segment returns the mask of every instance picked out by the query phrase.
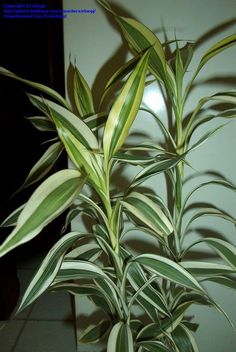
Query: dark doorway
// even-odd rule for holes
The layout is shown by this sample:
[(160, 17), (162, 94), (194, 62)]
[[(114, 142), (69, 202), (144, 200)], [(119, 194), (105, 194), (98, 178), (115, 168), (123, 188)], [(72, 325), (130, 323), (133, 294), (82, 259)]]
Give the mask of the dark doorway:
[[(19, 188), (32, 167), (42, 154), (45, 149), (41, 143), (49, 137), (35, 129), (24, 117), (35, 116), (39, 114), (30, 104), (25, 92), (40, 94), (29, 87), (12, 79), (0, 76), (0, 113), (1, 117), (0, 160), (1, 165), (0, 194), (1, 203), (0, 212), (0, 222), (14, 209), (25, 202), (33, 191), (31, 187), (11, 198), (12, 194)], [(64, 67), (63, 44), (63, 19), (6, 19), (1, 12), (0, 27), (1, 48), (0, 53), (0, 65), (24, 78), (50, 86), (64, 96)], [(49, 230), (45, 230), (38, 238), (14, 251), (0, 260), (0, 273), (1, 277), (0, 290), (0, 320), (7, 319), (15, 304), (19, 290), (16, 269), (16, 263), (26, 256), (35, 255), (35, 251), (46, 250), (56, 241), (62, 222), (62, 218), (53, 223)], [(37, 1), (33, 0), (34, 4), (44, 4), (49, 8), (62, 9), (62, 0), (43, 0)], [(0, 242), (9, 234), (9, 229), (0, 229), (1, 234)], [(62, 158), (58, 167), (66, 166), (66, 160)], [(4, 0), (4, 4), (11, 4), (10, 0)], [(21, 3), (15, 1), (11, 3)]]

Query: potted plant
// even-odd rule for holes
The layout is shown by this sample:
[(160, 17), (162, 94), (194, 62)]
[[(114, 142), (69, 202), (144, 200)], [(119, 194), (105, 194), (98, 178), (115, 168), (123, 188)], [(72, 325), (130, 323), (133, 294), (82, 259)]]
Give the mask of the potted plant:
[[(35, 127), (44, 131), (54, 131), (56, 135), (47, 150), (31, 170), (23, 186), (27, 187), (43, 179), (26, 204), (15, 210), (1, 226), (15, 226), (0, 248), (0, 257), (37, 236), (44, 227), (64, 211), (68, 211), (63, 234), (44, 259), (26, 291), (18, 310), (20, 311), (33, 302), (47, 290), (66, 290), (75, 295), (85, 295), (107, 315), (105, 319), (81, 332), (80, 340), (84, 343), (95, 343), (102, 339), (108, 352), (159, 351), (199, 351), (193, 333), (197, 325), (187, 317), (188, 308), (193, 304), (214, 307), (228, 317), (221, 306), (208, 294), (203, 285), (203, 281), (209, 281), (235, 289), (236, 248), (225, 239), (207, 236), (187, 244), (186, 236), (194, 220), (205, 215), (220, 217), (235, 224), (233, 216), (213, 206), (209, 208), (200, 207), (186, 223), (185, 218), (192, 196), (200, 189), (214, 184), (235, 191), (235, 186), (225, 178), (212, 179), (199, 184), (184, 197), (185, 167), (191, 167), (187, 157), (225, 125), (208, 130), (193, 143), (191, 139), (199, 127), (218, 117), (235, 118), (236, 91), (222, 92), (201, 98), (185, 120), (185, 106), (196, 77), (205, 64), (213, 57), (234, 44), (236, 40), (235, 34), (221, 40), (213, 46), (204, 54), (187, 84), (185, 80), (194, 49), (194, 44), (175, 40), (170, 45), (175, 49), (167, 56), (163, 45), (152, 31), (136, 20), (117, 15), (106, 0), (99, 0), (100, 4), (114, 16), (135, 57), (118, 69), (106, 84), (99, 111), (95, 112), (90, 88), (78, 68), (74, 67), (73, 87), (75, 111), (63, 97), (53, 90), (40, 84), (22, 79), (4, 68), (0, 68), (0, 73), (21, 81), (43, 92), (43, 97), (29, 94), (29, 99), (44, 115), (30, 119)], [(152, 115), (165, 139), (165, 145), (158, 145), (156, 141), (150, 140), (138, 145), (128, 144), (129, 132), (139, 110), (144, 110)], [(160, 85), (172, 119), (174, 128), (170, 128), (150, 109), (142, 106), (142, 98), (145, 87), (155, 81)], [(127, 187), (117, 192), (113, 186), (115, 170), (122, 164), (139, 166), (138, 171)], [(149, 178), (154, 177), (161, 172), (166, 175), (169, 194), (171, 198), (169, 204), (156, 193), (141, 188)], [(156, 250), (145, 253), (137, 253), (126, 241), (127, 233), (143, 234), (156, 240)], [(204, 242), (218, 254), (219, 261), (188, 260), (188, 255), (193, 247)], [(70, 168), (57, 172), (45, 178), (64, 148), (72, 163)], [(84, 214), (91, 219), (88, 232), (68, 229), (71, 221), (80, 214)], [(208, 113), (208, 104), (216, 102), (230, 103), (225, 109), (213, 114)], [(114, 99), (111, 94), (122, 79), (126, 79)], [(105, 104), (108, 98), (113, 99), (112, 104)]]

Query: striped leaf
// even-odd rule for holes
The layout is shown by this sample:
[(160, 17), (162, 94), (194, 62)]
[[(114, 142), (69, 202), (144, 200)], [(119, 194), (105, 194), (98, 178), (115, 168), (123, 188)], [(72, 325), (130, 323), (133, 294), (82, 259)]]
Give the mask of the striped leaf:
[(178, 306), (173, 313), (171, 317), (167, 317), (157, 323), (152, 323), (147, 325), (139, 332), (138, 337), (138, 343), (142, 343), (142, 341), (151, 340), (157, 340), (155, 339), (161, 340), (159, 339), (168, 333), (171, 333), (181, 322), (186, 311), (193, 302), (187, 302)]
[(103, 176), (102, 161), (100, 155), (97, 154), (99, 148), (97, 139), (93, 133), (84, 122), (71, 112), (55, 103), (48, 100), (44, 100), (38, 97), (30, 95), (31, 102), (53, 119), (56, 125), (59, 136), (63, 143), (70, 159), (75, 164), (78, 169), (85, 171), (96, 190), (102, 196), (103, 181), (104, 175)]
[(139, 62), (134, 71), (132, 72), (127, 81), (124, 85), (120, 93), (112, 107), (108, 117), (107, 124), (106, 122), (103, 138), (103, 143), (104, 155), (106, 161), (110, 160), (113, 155), (118, 151), (123, 144), (128, 134), (130, 128), (138, 112), (139, 107), (142, 99), (145, 83), (149, 52), (146, 53)]
[(65, 259), (70, 259), (72, 260), (77, 259), (84, 260), (88, 260), (92, 262), (97, 259), (101, 252), (100, 247), (95, 243), (87, 243), (87, 244), (76, 246), (78, 247), (74, 248), (65, 255)]
[(221, 40), (214, 45), (205, 53), (201, 59), (201, 60), (197, 69), (197, 74), (201, 69), (210, 59), (218, 54), (224, 50), (235, 44), (236, 44), (236, 34), (233, 34)]
[(161, 342), (159, 341), (142, 341), (144, 342), (140, 342), (139, 345), (140, 346), (144, 349), (144, 352), (148, 351), (149, 352), (170, 352), (172, 351)]
[(44, 116), (35, 116), (31, 117), (27, 117), (27, 120), (29, 120), (35, 128), (39, 130), (39, 131), (56, 132), (56, 128), (54, 124), (48, 117)]
[(57, 92), (49, 87), (45, 86), (45, 85), (28, 80), (22, 78), (18, 76), (12, 72), (2, 67), (0, 67), (0, 74), (17, 80), (39, 90), (55, 99), (56, 100), (61, 104), (66, 107), (68, 107), (68, 105), (65, 99)]
[(142, 53), (149, 48), (151, 48), (150, 56), (149, 67), (152, 72), (156, 77), (158, 79), (165, 81), (166, 77), (167, 65), (164, 52), (162, 45), (159, 40), (153, 32), (141, 23), (131, 18), (117, 16), (116, 19), (121, 28), (124, 35), (130, 47), (134, 52), (139, 54)]
[(192, 289), (196, 291), (204, 293), (203, 288), (199, 284), (197, 280), (186, 270), (182, 266), (167, 258), (158, 255), (148, 254), (144, 254), (136, 257), (133, 261), (142, 265), (150, 271), (157, 275), (162, 277), (170, 281), (185, 287)]
[(17, 225), (9, 236), (0, 247), (0, 257), (16, 247), (30, 240), (40, 233), (41, 230), (49, 223), (70, 206), (80, 191), (85, 182), (85, 180), (78, 171), (66, 169), (68, 170), (62, 170), (52, 175), (41, 184), (32, 195), (18, 218)]
[(79, 337), (79, 341), (82, 343), (95, 343), (101, 340), (109, 332), (111, 325), (111, 321), (109, 320), (101, 320), (98, 324), (94, 325), (91, 325), (82, 332)]
[(17, 312), (19, 312), (25, 308), (30, 304), (36, 300), (42, 293), (46, 291), (53, 281), (61, 265), (64, 256), (66, 252), (72, 245), (76, 240), (80, 238), (84, 238), (87, 234), (81, 234), (77, 232), (70, 232), (64, 236), (55, 244), (47, 255), (44, 259), (36, 273), (32, 279), (23, 297), (20, 305)]
[(199, 261), (181, 261), (181, 266), (187, 270), (187, 271), (193, 275), (200, 276), (215, 276), (235, 273), (235, 270), (228, 266), (216, 263), (205, 262)]
[(64, 260), (55, 278), (54, 283), (59, 283), (64, 281), (80, 279), (95, 279), (100, 277), (107, 278), (106, 274), (103, 271), (103, 270), (96, 265), (90, 262), (78, 260)]
[(194, 243), (191, 247), (196, 244), (204, 242), (211, 246), (222, 258), (228, 262), (233, 269), (236, 269), (236, 247), (229, 243), (221, 239), (213, 238), (205, 238), (203, 239), (198, 241)]
[(20, 214), (25, 206), (25, 204), (22, 205), (16, 209), (4, 220), (0, 226), (1, 227), (7, 227), (16, 226), (17, 222), (18, 219)]
[(59, 157), (63, 149), (61, 142), (56, 142), (47, 149), (46, 151), (30, 171), (26, 179), (20, 189), (22, 189), (29, 186), (42, 179), (52, 168)]
[(93, 131), (95, 131), (99, 129), (100, 127), (104, 126), (107, 120), (108, 115), (107, 112), (103, 112), (84, 118), (84, 121), (89, 128)]
[(132, 192), (129, 196), (125, 197), (121, 202), (126, 210), (135, 217), (135, 222), (140, 223), (146, 226), (152, 230), (158, 235), (164, 236), (168, 236), (173, 231), (173, 227), (167, 217), (159, 206), (149, 198), (142, 194), (136, 192)]
[(92, 94), (87, 82), (86, 81), (78, 69), (78, 68), (75, 67), (74, 77), (73, 81), (74, 95), (74, 99), (79, 113), (82, 118), (94, 114), (94, 110)]
[(221, 218), (234, 224), (236, 224), (236, 219), (234, 218), (230, 215), (226, 213), (219, 209), (215, 208), (201, 208), (201, 210), (193, 215), (188, 222), (183, 233), (185, 236), (189, 229), (192, 222), (201, 217), (206, 216), (213, 216)]
[(129, 325), (123, 322), (117, 322), (113, 327), (111, 331), (108, 339), (107, 348), (107, 352), (134, 352), (134, 347), (132, 333), (130, 328)]
[(181, 324), (176, 327), (176, 329), (172, 332), (172, 336), (174, 340), (176, 345), (181, 352), (199, 352), (195, 339), (193, 335), (190, 331), (185, 325)]
[(83, 146), (89, 150), (98, 150), (98, 142), (95, 136), (86, 124), (77, 116), (67, 109), (63, 107), (58, 104), (46, 99), (44, 99), (38, 96), (32, 95), (28, 95), (31, 102), (34, 105), (43, 112), (51, 119), (53, 118), (54, 122), (59, 122), (79, 141)]
[(207, 277), (202, 280), (203, 281), (208, 281), (213, 282), (226, 287), (231, 288), (235, 291), (236, 289), (236, 282), (235, 278), (220, 276), (214, 276), (212, 277)]
[(153, 309), (156, 309), (161, 312), (165, 315), (169, 316), (170, 314), (167, 303), (164, 298), (162, 294), (155, 289), (150, 285), (149, 285), (144, 288), (144, 287), (148, 280), (146, 278), (144, 272), (139, 265), (132, 264), (129, 269), (128, 276), (128, 280), (134, 289), (136, 293), (135, 292), (136, 296), (138, 291), (140, 289), (138, 297), (137, 295), (136, 297), (138, 302), (139, 298), (139, 295), (146, 301), (150, 303), (152, 305)]
[(111, 77), (108, 81), (106, 85), (100, 102), (100, 106), (102, 106), (103, 103), (106, 98), (112, 90), (115, 85), (119, 82), (129, 73), (134, 69), (137, 63), (140, 59), (140, 55), (136, 55), (136, 56), (127, 62), (125, 63), (120, 67), (118, 69)]
[(160, 173), (163, 172), (170, 170), (170, 169), (175, 167), (185, 156), (185, 154), (181, 156), (177, 156), (167, 159), (158, 161), (146, 167), (140, 172), (136, 175), (131, 184), (129, 190), (133, 189), (151, 177)]

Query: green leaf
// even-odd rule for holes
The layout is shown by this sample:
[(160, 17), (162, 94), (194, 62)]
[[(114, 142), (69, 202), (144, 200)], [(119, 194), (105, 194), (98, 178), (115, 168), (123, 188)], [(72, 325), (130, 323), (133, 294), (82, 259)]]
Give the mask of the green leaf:
[(81, 117), (83, 118), (90, 115), (94, 114), (94, 110), (92, 94), (87, 82), (86, 81), (78, 69), (78, 68), (75, 67), (74, 77), (73, 81), (74, 87), (73, 85), (74, 91), (74, 97), (76, 105), (76, 106)]
[(107, 352), (134, 352), (134, 347), (132, 333), (130, 328), (129, 325), (123, 322), (117, 322), (113, 327), (111, 331), (108, 339), (107, 348)]
[(143, 351), (156, 352), (171, 352), (171, 350), (165, 346), (162, 342), (158, 341), (142, 341), (144, 342), (140, 342), (139, 345), (140, 346), (145, 350)]
[(0, 247), (0, 257), (16, 247), (30, 240), (40, 233), (43, 228), (60, 214), (71, 205), (85, 183), (85, 180), (78, 171), (67, 169), (66, 170), (62, 170), (52, 175), (41, 184), (32, 195), (19, 216), (16, 227)]
[(156, 339), (160, 340), (160, 338), (164, 336), (168, 333), (171, 333), (180, 323), (181, 322), (186, 311), (193, 302), (185, 302), (177, 307), (173, 312), (171, 317), (167, 317), (157, 323), (152, 323), (145, 326), (139, 333), (137, 339), (139, 344), (143, 341)]
[(31, 281), (21, 301), (21, 303), (18, 309), (18, 313), (25, 308), (30, 304), (36, 300), (42, 293), (46, 291), (53, 281), (61, 265), (64, 256), (67, 250), (71, 247), (74, 242), (80, 238), (84, 238), (87, 234), (81, 234), (77, 232), (70, 232), (64, 236), (54, 245), (45, 258), (34, 276)]
[[(167, 303), (165, 299), (162, 294), (155, 289), (150, 284), (144, 288), (143, 288), (146, 284), (148, 281), (146, 277), (145, 276), (144, 272), (139, 265), (133, 263), (130, 267), (129, 269), (128, 276), (128, 280), (134, 289), (135, 291), (135, 296), (137, 301), (139, 301), (139, 297), (140, 295), (143, 299), (151, 304), (153, 308), (153, 310), (156, 309), (161, 312), (165, 315), (169, 316), (170, 314)], [(137, 294), (139, 290), (139, 294), (137, 296)]]
[(20, 190), (33, 184), (42, 179), (52, 168), (59, 157), (63, 149), (61, 142), (56, 142), (47, 149), (46, 151), (30, 171), (26, 179), (23, 184), (20, 188)]
[(167, 171), (175, 167), (185, 156), (185, 153), (184, 155), (176, 156), (168, 159), (162, 160), (160, 160), (146, 167), (140, 172), (135, 176), (129, 188), (129, 191), (136, 187), (140, 184), (145, 181), (151, 177), (160, 173), (163, 172)]
[(20, 214), (25, 206), (25, 204), (22, 205), (16, 209), (4, 220), (0, 226), (1, 227), (7, 227), (16, 226), (17, 222), (18, 219)]
[(95, 343), (99, 341), (109, 332), (111, 324), (111, 321), (109, 320), (103, 320), (98, 323), (99, 324), (93, 325), (91, 325), (82, 332), (79, 337), (79, 341), (82, 343)]
[(17, 80), (41, 91), (47, 94), (56, 100), (61, 104), (66, 107), (68, 107), (68, 105), (66, 101), (60, 94), (49, 87), (46, 86), (42, 84), (27, 80), (20, 77), (13, 73), (14, 72), (9, 71), (2, 67), (0, 67), (0, 74)]
[(127, 62), (125, 63), (120, 67), (118, 69), (111, 77), (107, 83), (105, 87), (104, 92), (101, 99), (100, 104), (101, 107), (103, 103), (106, 98), (110, 93), (115, 85), (131, 71), (134, 69), (137, 63), (140, 59), (140, 55), (138, 55), (136, 56)]
[(121, 28), (126, 40), (130, 46), (131, 50), (138, 54), (142, 53), (149, 48), (151, 48), (150, 52), (150, 56), (149, 67), (151, 71), (156, 77), (158, 79), (165, 81), (166, 77), (167, 65), (163, 48), (159, 40), (153, 32), (141, 23), (131, 18), (116, 16), (116, 19)]
[(228, 48), (236, 43), (236, 34), (233, 34), (221, 40), (214, 45), (205, 53), (201, 59), (195, 75), (196, 76), (197, 74), (206, 63), (213, 57), (217, 55), (224, 50)]
[(197, 280), (186, 270), (182, 266), (167, 258), (158, 255), (148, 254), (143, 254), (136, 257), (133, 261), (142, 265), (153, 273), (162, 277), (170, 281), (180, 285), (194, 290), (200, 292), (204, 294), (204, 290), (199, 284)]
[(206, 133), (195, 143), (190, 147), (188, 151), (192, 151), (199, 147), (201, 145), (202, 145), (212, 136), (219, 130), (227, 125), (228, 124), (223, 124), (219, 126), (218, 126), (215, 128), (211, 130)]
[(107, 120), (108, 115), (107, 112), (103, 112), (84, 118), (84, 121), (89, 128), (93, 131), (95, 131), (99, 129), (100, 127), (104, 126)]
[(36, 128), (40, 131), (55, 132), (56, 132), (56, 128), (54, 124), (48, 117), (44, 116), (35, 116), (33, 117), (27, 117), (27, 121), (28, 119), (33, 125)]
[(205, 238), (203, 239), (198, 241), (194, 243), (191, 247), (197, 244), (204, 242), (211, 246), (212, 248), (216, 250), (216, 251), (222, 258), (228, 262), (233, 269), (236, 269), (236, 250), (235, 246), (234, 246), (228, 242), (225, 241), (221, 239), (213, 238)]
[(235, 292), (236, 288), (236, 282), (235, 278), (220, 276), (216, 276), (214, 277), (207, 277), (202, 280), (203, 281), (208, 281), (216, 283), (220, 285), (225, 286), (229, 288), (232, 288)]
[(181, 266), (187, 270), (187, 271), (193, 275), (200, 276), (215, 276), (235, 273), (235, 270), (228, 266), (216, 263), (205, 262), (199, 261), (181, 261)]
[(192, 334), (187, 327), (182, 324), (181, 324), (176, 327), (176, 329), (172, 332), (172, 336), (180, 352), (199, 352), (196, 342), (193, 335)]
[(130, 128), (138, 112), (139, 107), (142, 99), (145, 83), (149, 52), (146, 52), (134, 70), (129, 77), (112, 107), (104, 130), (103, 141), (104, 157), (106, 161), (110, 160), (113, 155), (118, 151), (125, 141), (128, 134)]
[(148, 197), (142, 194), (136, 192), (132, 192), (129, 196), (125, 197), (121, 202), (125, 209), (135, 217), (135, 222), (143, 224), (148, 227), (152, 230), (158, 235), (164, 236), (168, 236), (173, 231), (173, 227), (169, 220), (160, 207)]

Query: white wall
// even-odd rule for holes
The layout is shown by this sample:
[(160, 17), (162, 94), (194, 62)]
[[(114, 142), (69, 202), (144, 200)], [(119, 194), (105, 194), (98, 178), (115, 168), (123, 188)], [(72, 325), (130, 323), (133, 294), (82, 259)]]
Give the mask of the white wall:
[[(93, 87), (95, 94), (99, 96), (100, 92), (99, 87), (104, 86), (107, 76), (117, 67), (131, 56), (125, 51), (120, 34), (114, 27), (103, 11), (94, 0), (64, 0), (64, 9), (78, 8), (97, 9), (95, 14), (82, 14), (70, 15), (64, 22), (65, 68), (68, 68), (70, 54), (73, 62), (75, 57), (80, 70)], [(196, 40), (204, 34), (233, 19), (236, 13), (236, 4), (235, 0), (136, 0), (120, 0), (116, 3), (122, 10), (140, 20), (150, 28), (158, 33), (161, 40), (163, 39), (161, 27), (164, 26), (170, 39), (176, 37), (182, 39)], [(227, 175), (232, 181), (236, 181), (235, 153), (236, 147), (236, 120), (232, 122), (210, 140), (189, 158), (194, 168), (198, 171), (214, 170)], [(200, 352), (233, 352), (236, 348), (236, 334), (232, 332), (230, 326), (220, 314), (213, 310), (196, 306), (190, 312), (196, 316), (196, 321), (201, 323), (197, 336)], [(225, 86), (226, 90), (235, 88), (236, 76), (235, 67), (236, 47), (229, 49), (214, 59), (203, 69), (198, 79), (203, 80), (217, 76), (228, 76), (231, 83)], [(200, 192), (194, 200), (203, 200), (211, 202), (235, 215), (235, 196), (227, 190), (212, 187), (211, 189)], [(216, 297), (236, 325), (236, 293), (219, 288), (212, 284), (208, 286), (212, 296)], [(235, 230), (233, 226), (221, 220), (216, 220), (212, 218), (206, 218), (206, 220), (197, 222), (196, 226), (202, 227), (206, 226), (212, 230), (218, 231), (236, 245)], [(198, 48), (196, 59), (201, 57), (202, 53), (219, 39), (236, 31), (236, 24), (229, 26), (222, 26), (221, 31), (216, 31)], [(216, 93), (219, 87), (216, 83), (205, 85), (201, 89), (196, 88), (189, 104), (189, 110), (196, 100), (203, 95)], [(136, 121), (133, 130), (142, 130), (145, 118), (145, 128), (150, 128), (152, 137), (158, 138), (158, 132), (154, 128), (152, 119), (142, 115)], [(155, 178), (155, 184), (151, 180), (148, 186), (161, 188)], [(195, 183), (195, 178), (186, 188)], [(214, 122), (210, 122), (209, 128), (214, 126)], [(189, 170), (189, 175), (193, 172)], [(157, 180), (162, 181), (161, 177)]]

